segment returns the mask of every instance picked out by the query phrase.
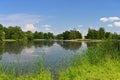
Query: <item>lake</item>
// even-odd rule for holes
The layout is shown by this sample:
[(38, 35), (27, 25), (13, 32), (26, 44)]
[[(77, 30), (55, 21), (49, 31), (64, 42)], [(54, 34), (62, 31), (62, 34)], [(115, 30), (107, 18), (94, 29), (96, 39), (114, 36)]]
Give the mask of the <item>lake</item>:
[[(49, 69), (54, 73), (54, 75), (58, 68), (64, 68), (70, 65), (68, 63), (73, 55), (78, 53), (82, 55), (83, 55), (83, 51), (86, 51), (89, 46), (94, 46), (98, 43), (96, 42), (88, 42), (80, 41), (82, 42), (68, 41), (52, 41), (44, 40), (46, 41), (41, 41), (27, 42), (8, 42), (0, 43), (0, 62), (6, 67), (10, 64), (12, 63), (12, 64), (14, 63), (16, 71), (17, 72), (21, 71), (22, 69), (22, 74), (33, 71), (36, 71), (36, 64), (40, 64), (40, 63), (44, 64), (45, 67)], [(36, 60), (40, 58), (41, 61)], [(10, 71), (8, 70), (7, 70), (8, 72)], [(39, 67), (38, 65), (37, 67)], [(4, 69), (6, 70), (6, 68)]]

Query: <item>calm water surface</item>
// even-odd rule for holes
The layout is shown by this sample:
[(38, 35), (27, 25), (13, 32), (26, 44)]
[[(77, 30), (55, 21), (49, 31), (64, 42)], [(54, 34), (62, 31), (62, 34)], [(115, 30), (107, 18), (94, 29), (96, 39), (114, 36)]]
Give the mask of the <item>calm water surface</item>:
[[(36, 63), (36, 59), (39, 57), (40, 57), (44, 58), (44, 62), (46, 64), (44, 64), (45, 66), (53, 71), (58, 68), (62, 67), (67, 66), (68, 62), (74, 54), (79, 54), (77, 53), (83, 54), (82, 51), (85, 51), (87, 48), (88, 47), (92, 45), (94, 46), (96, 43), (81, 42), (67, 41), (38, 41), (34, 42), (30, 42), (28, 43), (22, 42), (10, 42), (0, 43), (0, 60), (3, 64), (8, 65), (10, 63), (16, 63), (17, 68), (19, 65), (19, 67), (21, 66), (24, 72), (29, 72), (32, 68), (30, 67), (35, 67), (34, 63)], [(22, 66), (17, 64), (17, 63), (22, 64), (23, 64)], [(29, 65), (29, 69), (28, 67)]]

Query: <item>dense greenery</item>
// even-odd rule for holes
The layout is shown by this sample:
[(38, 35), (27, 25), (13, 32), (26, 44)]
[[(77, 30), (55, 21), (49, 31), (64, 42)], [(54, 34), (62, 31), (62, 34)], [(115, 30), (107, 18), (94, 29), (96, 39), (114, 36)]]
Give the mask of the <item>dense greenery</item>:
[(81, 39), (82, 37), (81, 33), (78, 31), (74, 29), (69, 31), (66, 31), (61, 34), (59, 34), (56, 36), (52, 33), (50, 32), (46, 33), (35, 31), (34, 33), (30, 31), (25, 32), (23, 31), (22, 30), (19, 26), (9, 26), (8, 28), (6, 27), (2, 27), (4, 26), (0, 24), (0, 41), (3, 41), (5, 39), (10, 39), (19, 40), (23, 40), (28, 41), (26, 40), (40, 39), (62, 39), (66, 40), (73, 39)]
[(81, 39), (82, 38), (82, 34), (78, 31), (75, 29), (72, 30), (63, 32), (62, 34), (58, 34), (56, 37), (56, 39), (71, 40), (69, 39)]
[(89, 28), (86, 38), (89, 39), (120, 39), (120, 35), (116, 34), (118, 33), (114, 33), (114, 34), (109, 32), (105, 32), (105, 29), (101, 27), (101, 28), (98, 29), (100, 30), (91, 29)]
[[(2, 23), (1, 25), (0, 23), (0, 41), (3, 41), (5, 39), (22, 40), (27, 41), (27, 40), (31, 41), (29, 40), (38, 39), (56, 39), (67, 40), (78, 39), (82, 39), (82, 34), (78, 31), (75, 29), (63, 32), (63, 33), (56, 35), (52, 34), (54, 33), (49, 32), (45, 33), (36, 31), (34, 33), (30, 31), (25, 32), (23, 31), (22, 30), (19, 26), (15, 26), (3, 27)], [(99, 30), (91, 29), (89, 28), (87, 35), (85, 38), (88, 39), (120, 39), (120, 35), (119, 35), (116, 33), (105, 32), (105, 29), (101, 27)]]
[(8, 28), (3, 26), (4, 25), (0, 24), (0, 41), (3, 41), (5, 39), (10, 39), (19, 40), (23, 40), (28, 41), (26, 40), (40, 39), (54, 39), (54, 37), (53, 33), (47, 32), (49, 33), (37, 32), (37, 31), (33, 33), (34, 32), (28, 31), (26, 32), (22, 31), (22, 29), (18, 26), (9, 26)]

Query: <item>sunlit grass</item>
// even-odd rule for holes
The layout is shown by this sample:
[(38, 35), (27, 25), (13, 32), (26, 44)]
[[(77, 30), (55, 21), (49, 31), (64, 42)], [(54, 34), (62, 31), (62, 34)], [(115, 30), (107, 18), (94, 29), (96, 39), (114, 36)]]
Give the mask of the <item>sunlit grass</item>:
[(41, 72), (36, 74), (32, 73), (31, 74), (23, 75), (17, 77), (13, 75), (9, 74), (11, 75), (4, 74), (6, 73), (1, 73), (0, 76), (0, 80), (52, 80), (51, 77), (51, 75), (49, 71), (43, 71)]

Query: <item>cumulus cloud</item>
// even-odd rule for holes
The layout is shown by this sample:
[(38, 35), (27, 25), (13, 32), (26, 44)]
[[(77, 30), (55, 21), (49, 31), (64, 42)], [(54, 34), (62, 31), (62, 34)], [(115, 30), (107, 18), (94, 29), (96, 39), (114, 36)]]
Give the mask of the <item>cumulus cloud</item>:
[(39, 15), (35, 15), (25, 14), (12, 14), (6, 15), (7, 14), (3, 15), (0, 15), (0, 23), (6, 26), (14, 25), (18, 25), (22, 26), (26, 24), (35, 24), (40, 22), (41, 20)]
[(105, 22), (109, 21), (108, 20), (108, 18), (104, 17), (105, 18), (100, 18), (100, 21)]
[(82, 25), (78, 25), (79, 28), (84, 26)]
[(7, 27), (8, 26), (16, 26), (16, 25), (21, 27), (24, 31), (30, 30), (31, 31), (35, 30), (35, 26), (33, 25), (40, 23), (42, 21), (42, 17), (40, 15), (36, 15), (24, 14), (0, 14), (0, 23)]
[(115, 21), (120, 20), (120, 18), (118, 17), (109, 17), (108, 19), (111, 21)]
[(35, 31), (36, 29), (36, 27), (32, 24), (26, 24), (25, 29), (23, 30), (28, 31)]
[(113, 23), (116, 27), (120, 27), (120, 22), (115, 22)]
[(112, 24), (108, 24), (108, 27), (113, 27), (113, 25)]
[(104, 17), (99, 19), (101, 20), (99, 21), (106, 22), (110, 21), (111, 22), (120, 20), (120, 18), (118, 17)]
[(44, 25), (42, 26), (46, 31), (50, 31), (51, 29), (51, 25)]

